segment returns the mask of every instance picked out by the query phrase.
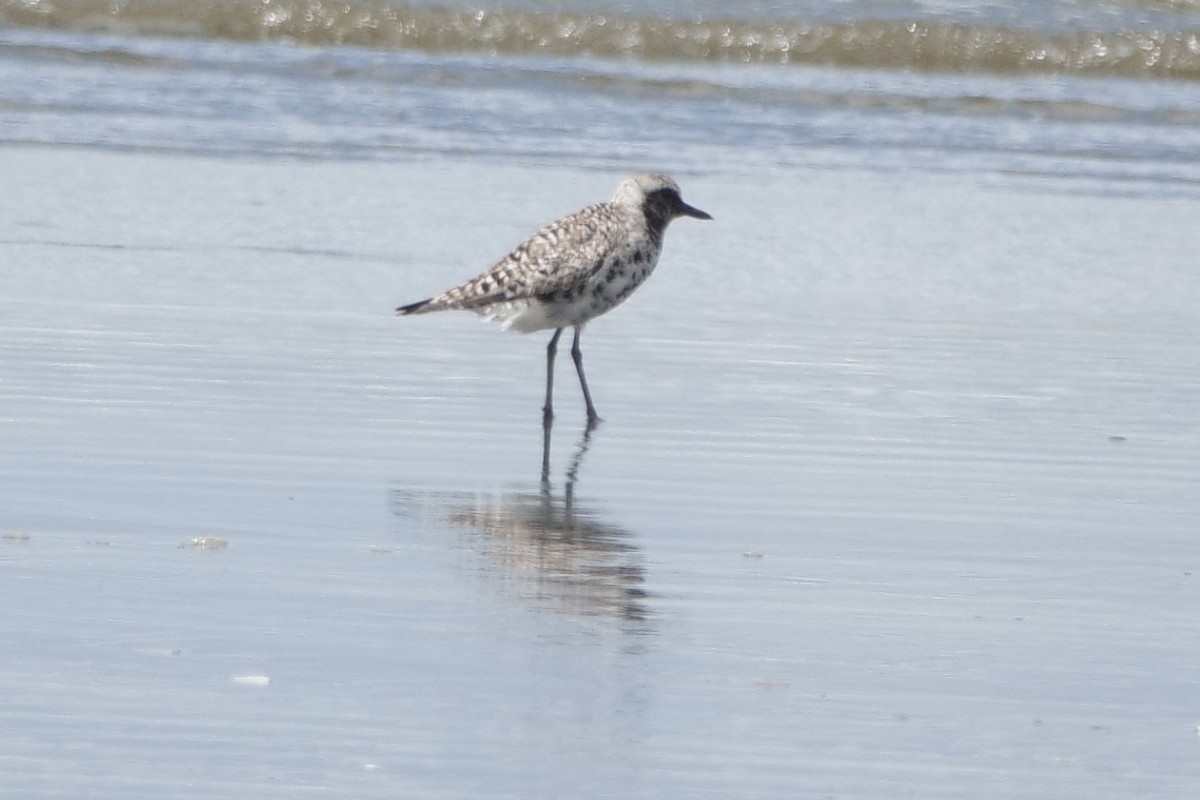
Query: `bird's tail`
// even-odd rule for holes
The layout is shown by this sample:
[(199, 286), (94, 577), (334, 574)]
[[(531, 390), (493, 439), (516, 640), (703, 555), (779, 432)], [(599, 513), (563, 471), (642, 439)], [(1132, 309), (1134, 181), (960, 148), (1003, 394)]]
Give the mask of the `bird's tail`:
[(430, 308), (434, 298), (429, 298), (418, 302), (398, 307), (395, 312), (397, 316), (401, 316), (426, 312), (436, 310), (436, 308)]

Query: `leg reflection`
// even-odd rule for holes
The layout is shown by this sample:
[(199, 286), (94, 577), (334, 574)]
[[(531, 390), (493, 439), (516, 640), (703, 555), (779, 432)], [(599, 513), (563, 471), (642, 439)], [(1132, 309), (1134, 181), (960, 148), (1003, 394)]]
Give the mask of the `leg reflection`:
[(575, 497), (583, 462), (591, 445), (595, 424), (586, 425), (568, 461), (561, 493), (555, 491), (550, 478), (551, 421), (544, 422), (541, 490), (491, 493), (434, 493), (414, 497), (396, 493), (398, 513), (412, 516), (419, 508), (440, 524), (469, 532), (470, 540), (505, 586), (520, 586), (519, 594), (539, 607), (619, 620), (632, 632), (645, 632), (648, 615), (641, 551), (634, 542), (633, 533), (606, 520), (606, 514)]
[[(590, 446), (592, 436), (600, 421), (599, 419), (589, 419), (577, 444), (565, 474), (564, 496), (568, 511), (573, 498), (574, 489), (583, 460)], [(551, 492), (550, 473), (550, 455), (552, 439), (553, 418), (544, 416), (543, 425), (542, 458), (541, 467), (541, 485), (543, 493)]]

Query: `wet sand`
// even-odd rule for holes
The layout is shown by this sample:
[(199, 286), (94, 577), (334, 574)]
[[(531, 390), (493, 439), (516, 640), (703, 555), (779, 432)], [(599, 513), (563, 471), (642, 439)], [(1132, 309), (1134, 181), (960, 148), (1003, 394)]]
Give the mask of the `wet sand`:
[(0, 195), (0, 604), (0, 685), (10, 687), (0, 726), (0, 790), (12, 797), (780, 797), (1187, 797), (1200, 788), (1195, 754), (1200, 447), (1198, 281), (1189, 237), (1200, 203), (1119, 184), (808, 169), (678, 176), (687, 198), (717, 220), (673, 225), (659, 270), (627, 305), (589, 327), (583, 345), (602, 425), (588, 438), (571, 370), (560, 369), (549, 486), (540, 485), (543, 337), (516, 337), (461, 315), (395, 320), (390, 310), (473, 274), (542, 223), (610, 193), (620, 174), (439, 159), (380, 165), (246, 161), (11, 147), (0, 151), (0, 174), (22, 191)]

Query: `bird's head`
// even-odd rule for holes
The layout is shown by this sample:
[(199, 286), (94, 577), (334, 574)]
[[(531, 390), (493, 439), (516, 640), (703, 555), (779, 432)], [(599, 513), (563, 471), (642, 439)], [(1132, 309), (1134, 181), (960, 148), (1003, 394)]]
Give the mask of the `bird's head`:
[(620, 184), (612, 200), (613, 204), (640, 210), (653, 228), (659, 231), (663, 230), (670, 221), (682, 215), (705, 220), (713, 219), (709, 214), (689, 205), (682, 200), (678, 184), (670, 177), (662, 174), (650, 173), (631, 177)]

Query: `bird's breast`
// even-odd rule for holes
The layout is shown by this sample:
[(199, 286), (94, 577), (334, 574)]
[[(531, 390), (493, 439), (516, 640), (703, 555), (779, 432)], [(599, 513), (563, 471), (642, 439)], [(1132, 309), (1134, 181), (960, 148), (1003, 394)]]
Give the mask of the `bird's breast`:
[(565, 320), (564, 324), (577, 325), (602, 314), (622, 303), (643, 283), (653, 270), (657, 261), (657, 249), (646, 243), (638, 242), (629, 248), (611, 254), (603, 260), (600, 267), (570, 287), (537, 298), (552, 316)]

